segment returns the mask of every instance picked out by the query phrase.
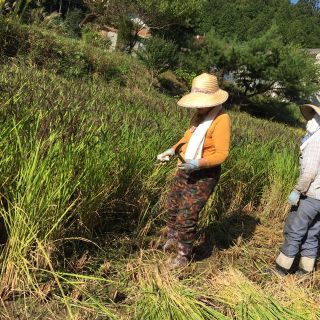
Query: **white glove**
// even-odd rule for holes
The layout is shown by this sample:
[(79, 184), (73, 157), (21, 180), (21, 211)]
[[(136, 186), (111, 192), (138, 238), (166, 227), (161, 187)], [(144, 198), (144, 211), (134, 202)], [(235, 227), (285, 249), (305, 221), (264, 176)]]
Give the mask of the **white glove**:
[(157, 156), (157, 160), (162, 162), (166, 162), (169, 161), (171, 156), (173, 156), (175, 152), (174, 151), (171, 147), (170, 149), (168, 149), (162, 153), (158, 154)]
[(301, 194), (297, 190), (293, 190), (290, 194), (288, 198), (288, 201), (290, 205), (297, 206), (299, 202)]

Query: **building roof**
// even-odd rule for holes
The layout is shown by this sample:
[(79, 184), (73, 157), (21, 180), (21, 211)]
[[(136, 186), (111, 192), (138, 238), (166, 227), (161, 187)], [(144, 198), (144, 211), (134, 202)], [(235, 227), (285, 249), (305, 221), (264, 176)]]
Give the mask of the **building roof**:
[(143, 27), (143, 28), (139, 30), (137, 35), (141, 38), (147, 39), (151, 37), (150, 29), (146, 27)]

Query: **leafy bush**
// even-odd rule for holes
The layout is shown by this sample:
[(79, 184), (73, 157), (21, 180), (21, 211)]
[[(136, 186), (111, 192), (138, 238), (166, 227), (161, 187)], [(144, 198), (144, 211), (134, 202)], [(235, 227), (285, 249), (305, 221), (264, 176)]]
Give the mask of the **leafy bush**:
[(75, 9), (68, 11), (64, 20), (64, 22), (66, 29), (68, 32), (69, 36), (77, 38), (81, 35), (81, 30), (79, 25), (84, 16), (82, 11), (79, 9)]
[(209, 71), (213, 69), (223, 78), (225, 74), (232, 77), (237, 86), (237, 93), (242, 96), (251, 97), (257, 95), (264, 95), (276, 94), (280, 99), (297, 100), (306, 97), (319, 90), (319, 66), (315, 64), (315, 60), (302, 50), (293, 45), (285, 45), (282, 40), (277, 34), (276, 30), (272, 27), (268, 32), (261, 36), (244, 42), (234, 42), (218, 37), (213, 30), (206, 34), (206, 39), (202, 46), (194, 47), (183, 59), (189, 69), (198, 72)]
[(82, 38), (86, 44), (96, 47), (106, 50), (109, 50), (111, 45), (111, 41), (108, 37), (104, 38), (99, 32), (94, 29), (89, 27), (86, 27), (82, 29)]
[(189, 86), (190, 87), (191, 87), (193, 78), (197, 76), (197, 74), (193, 71), (189, 71), (185, 69), (181, 68), (179, 68), (175, 70), (175, 73), (178, 79), (185, 81)]
[(50, 32), (54, 32), (61, 35), (68, 35), (68, 30), (66, 25), (61, 15), (57, 12), (54, 12), (49, 15), (45, 16), (43, 20), (40, 25), (41, 27), (47, 29), (52, 31)]
[(144, 42), (145, 47), (141, 49), (137, 52), (138, 56), (141, 60), (147, 67), (148, 69), (152, 70), (157, 74), (165, 71), (166, 70), (174, 68), (177, 62), (177, 50), (178, 48), (176, 44), (171, 41), (165, 39), (160, 37), (155, 36), (145, 41)]
[(31, 9), (28, 13), (26, 17), (24, 17), (24, 20), (27, 21), (28, 24), (31, 24), (39, 26), (42, 24), (46, 16), (48, 15), (44, 7), (36, 7), (38, 8)]
[(140, 27), (137, 25), (130, 19), (126, 17), (121, 17), (118, 26), (118, 27), (117, 49), (124, 52), (131, 53), (134, 47), (139, 39), (138, 35), (138, 31)]
[(16, 56), (21, 49), (22, 45), (21, 46), (22, 42), (26, 41), (26, 34), (19, 24), (13, 21), (9, 20), (5, 20), (5, 18), (0, 15), (0, 59), (4, 59), (6, 57), (12, 57)]

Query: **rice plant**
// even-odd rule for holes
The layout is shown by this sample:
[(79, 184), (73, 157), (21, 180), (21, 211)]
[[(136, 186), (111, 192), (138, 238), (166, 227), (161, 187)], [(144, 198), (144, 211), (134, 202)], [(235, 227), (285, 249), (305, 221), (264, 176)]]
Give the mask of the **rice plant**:
[(183, 320), (187, 319), (204, 320), (226, 320), (231, 318), (225, 316), (211, 305), (209, 297), (203, 292), (199, 291), (187, 284), (188, 280), (182, 282), (166, 269), (161, 270), (155, 266), (153, 269), (147, 267), (146, 269), (142, 269), (139, 279), (140, 294), (136, 305), (134, 319), (149, 320), (155, 319), (172, 320)]
[[(291, 320), (295, 319), (300, 320), (308, 320), (315, 319), (318, 308), (315, 304), (317, 303), (311, 299), (307, 300), (302, 299), (298, 300), (294, 299), (290, 301), (290, 299), (282, 303), (270, 294), (270, 290), (267, 288), (259, 288), (250, 281), (241, 273), (235, 270), (227, 270), (224, 274), (212, 279), (210, 283), (215, 287), (215, 290), (219, 288), (215, 296), (217, 300), (229, 306), (230, 307), (230, 311), (236, 319), (248, 319), (263, 320), (276, 319)], [(273, 286), (278, 291), (275, 295), (279, 295), (279, 291), (286, 290), (290, 285), (290, 279), (279, 282), (280, 283)]]

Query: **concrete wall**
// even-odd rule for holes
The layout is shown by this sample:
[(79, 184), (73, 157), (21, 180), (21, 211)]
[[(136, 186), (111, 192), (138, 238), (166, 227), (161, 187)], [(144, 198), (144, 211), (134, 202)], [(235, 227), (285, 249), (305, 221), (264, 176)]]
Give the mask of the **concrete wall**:
[(107, 34), (108, 38), (112, 41), (111, 42), (110, 50), (113, 51), (117, 48), (116, 47), (118, 35), (116, 32), (109, 31)]

